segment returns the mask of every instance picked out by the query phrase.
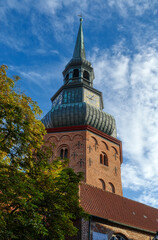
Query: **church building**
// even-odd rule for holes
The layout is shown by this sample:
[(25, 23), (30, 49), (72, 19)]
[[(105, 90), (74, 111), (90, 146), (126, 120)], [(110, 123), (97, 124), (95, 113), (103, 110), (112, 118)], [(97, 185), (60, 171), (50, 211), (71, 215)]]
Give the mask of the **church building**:
[(121, 178), (121, 165), (123, 161), (122, 154), (122, 145), (121, 141), (117, 139), (117, 134), (115, 120), (113, 116), (103, 111), (104, 106), (102, 93), (93, 87), (94, 73), (92, 65), (86, 58), (84, 43), (82, 24), (82, 18), (80, 18), (80, 24), (73, 56), (66, 66), (63, 72), (63, 84), (59, 90), (55, 93), (51, 99), (52, 105), (51, 109), (42, 120), (46, 128), (47, 132), (46, 138), (55, 144), (54, 157), (67, 158), (69, 159), (69, 167), (73, 168), (75, 172), (83, 172), (84, 176), (83, 182), (79, 186), (80, 203), (84, 210), (90, 215), (89, 220), (79, 219), (75, 223), (79, 230), (77, 236), (67, 239), (78, 240), (152, 240), (158, 228), (158, 209), (157, 209), (123, 197)]

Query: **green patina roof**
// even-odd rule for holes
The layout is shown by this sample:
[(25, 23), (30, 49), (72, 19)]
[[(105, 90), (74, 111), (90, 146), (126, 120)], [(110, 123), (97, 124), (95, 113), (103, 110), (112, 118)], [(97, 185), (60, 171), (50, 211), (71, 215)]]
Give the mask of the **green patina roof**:
[(73, 58), (79, 58), (86, 59), (85, 52), (84, 41), (83, 34), (82, 23), (83, 19), (81, 17), (80, 19), (80, 25), (77, 38), (75, 47), (73, 55)]
[[(55, 128), (68, 126), (85, 125), (89, 125), (105, 133), (114, 137), (117, 137), (115, 119), (110, 115), (102, 111), (103, 105), (102, 97), (101, 93), (92, 87), (93, 85), (94, 73), (90, 63), (86, 60), (84, 42), (83, 35), (82, 22), (82, 18), (80, 18), (80, 24), (78, 34), (74, 51), (73, 57), (67, 65), (65, 69), (63, 74), (65, 78), (63, 87), (56, 93), (52, 99), (52, 108), (46, 115), (42, 120), (46, 128)], [(85, 89), (88, 89), (88, 91), (99, 96), (100, 106), (96, 108), (96, 105), (92, 103), (90, 104), (87, 99)], [(87, 79), (84, 75), (84, 71), (87, 71), (89, 74)], [(78, 76), (73, 75), (76, 68), (78, 71)], [(68, 78), (65, 77), (68, 76)]]
[(42, 120), (46, 128), (55, 128), (68, 126), (85, 125), (89, 125), (105, 133), (114, 137), (116, 137), (116, 130), (115, 119), (110, 115), (84, 102), (83, 102), (78, 103), (62, 104), (51, 109), (47, 114)]

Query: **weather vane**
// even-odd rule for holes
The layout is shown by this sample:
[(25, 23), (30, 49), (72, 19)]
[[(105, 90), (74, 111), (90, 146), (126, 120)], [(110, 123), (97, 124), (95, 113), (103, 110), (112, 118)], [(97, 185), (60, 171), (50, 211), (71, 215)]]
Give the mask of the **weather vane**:
[(83, 21), (82, 14), (79, 14), (78, 17), (80, 17), (80, 21)]

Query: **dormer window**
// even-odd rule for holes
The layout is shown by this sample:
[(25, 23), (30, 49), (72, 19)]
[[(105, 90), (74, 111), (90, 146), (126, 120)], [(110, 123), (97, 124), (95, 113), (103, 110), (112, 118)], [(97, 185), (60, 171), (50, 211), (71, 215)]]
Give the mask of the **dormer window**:
[(79, 76), (79, 70), (78, 69), (74, 69), (73, 72), (73, 78), (78, 78)]
[(83, 74), (83, 78), (87, 79), (88, 81), (89, 79), (89, 73), (86, 71), (84, 71)]

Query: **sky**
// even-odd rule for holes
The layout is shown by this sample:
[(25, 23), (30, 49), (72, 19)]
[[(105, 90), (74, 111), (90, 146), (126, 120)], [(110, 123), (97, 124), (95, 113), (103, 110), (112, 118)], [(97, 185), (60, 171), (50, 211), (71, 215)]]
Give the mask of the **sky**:
[(82, 14), (83, 18), (83, 23), (84, 39), (87, 59), (91, 62), (95, 73), (94, 87), (103, 92), (104, 102), (104, 111), (114, 116), (116, 121), (118, 137), (122, 142), (123, 148), (122, 180), (124, 196), (149, 205), (158, 208), (158, 90), (158, 0), (43, 0), (0, 0), (0, 65), (4, 64), (8, 66), (8, 76), (18, 75), (21, 78), (18, 87), (35, 101), (37, 101), (43, 112), (43, 117), (51, 108), (51, 103), (50, 99), (63, 84), (63, 79), (62, 72), (68, 62), (72, 57), (79, 26), (79, 19), (78, 15)]

